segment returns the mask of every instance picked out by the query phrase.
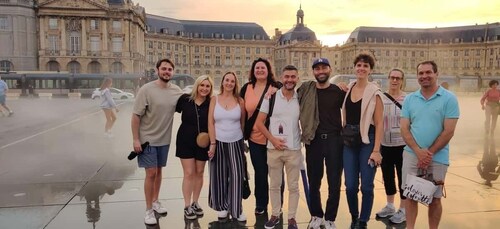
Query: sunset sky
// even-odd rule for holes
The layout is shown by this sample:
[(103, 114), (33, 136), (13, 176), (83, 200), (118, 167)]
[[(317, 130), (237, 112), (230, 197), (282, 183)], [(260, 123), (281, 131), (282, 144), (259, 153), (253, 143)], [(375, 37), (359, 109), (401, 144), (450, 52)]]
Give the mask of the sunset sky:
[(147, 13), (184, 20), (232, 21), (237, 22), (254, 22), (262, 26), (271, 38), (274, 34), (274, 29), (278, 28), (284, 33), (291, 29), (296, 22), (296, 13), (301, 3), (305, 14), (304, 21), (307, 27), (313, 30), (324, 45), (332, 46), (336, 44), (342, 44), (353, 30), (360, 26), (426, 28), (481, 24), (500, 22), (500, 1), (496, 0), (384, 0), (380, 1), (372, 0), (242, 0), (167, 0), (163, 1), (145, 0), (132, 0), (146, 8)]

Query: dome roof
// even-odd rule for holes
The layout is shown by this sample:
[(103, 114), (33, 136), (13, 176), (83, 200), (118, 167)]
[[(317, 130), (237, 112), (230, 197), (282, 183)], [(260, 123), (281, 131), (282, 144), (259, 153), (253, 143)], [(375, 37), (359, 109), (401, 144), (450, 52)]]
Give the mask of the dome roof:
[(304, 11), (301, 9), (300, 8), (297, 12), (297, 15), (295, 16), (302, 17), (304, 16)]
[(306, 27), (302, 24), (299, 24), (292, 29), (281, 36), (279, 42), (294, 41), (294, 40), (301, 41), (316, 41), (317, 39), (314, 31)]

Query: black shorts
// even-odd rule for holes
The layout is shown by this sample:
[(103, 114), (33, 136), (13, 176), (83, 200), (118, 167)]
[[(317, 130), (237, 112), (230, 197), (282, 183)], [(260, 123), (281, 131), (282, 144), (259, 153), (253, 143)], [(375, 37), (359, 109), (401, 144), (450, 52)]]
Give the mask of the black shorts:
[(176, 157), (178, 157), (182, 159), (190, 159), (194, 158), (195, 160), (202, 161), (207, 161), (208, 159), (208, 147), (206, 148), (201, 148), (196, 145), (196, 143), (192, 144), (178, 143), (176, 146)]

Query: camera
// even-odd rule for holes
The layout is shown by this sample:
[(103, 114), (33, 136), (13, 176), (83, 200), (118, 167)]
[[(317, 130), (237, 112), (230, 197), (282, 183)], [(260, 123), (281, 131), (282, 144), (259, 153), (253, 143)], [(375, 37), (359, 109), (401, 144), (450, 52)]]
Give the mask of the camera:
[[(133, 160), (136, 156), (137, 158), (138, 153), (137, 153), (133, 151), (131, 151), (127, 158), (130, 160)], [(146, 142), (142, 144), (141, 147), (144, 152), (145, 148), (149, 146), (149, 142)]]

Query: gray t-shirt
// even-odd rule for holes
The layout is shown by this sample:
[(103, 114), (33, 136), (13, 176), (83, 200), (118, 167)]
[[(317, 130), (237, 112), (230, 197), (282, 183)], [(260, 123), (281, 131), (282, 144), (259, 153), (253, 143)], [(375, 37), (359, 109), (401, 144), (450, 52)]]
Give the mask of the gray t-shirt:
[(182, 91), (178, 86), (171, 83), (168, 84), (167, 88), (162, 88), (156, 84), (156, 81), (152, 81), (142, 86), (139, 90), (134, 104), (133, 113), (140, 116), (139, 134), (139, 138), (142, 143), (149, 141), (151, 146), (158, 146), (169, 145), (171, 141), (173, 118), (178, 98), (182, 95)]

